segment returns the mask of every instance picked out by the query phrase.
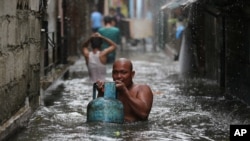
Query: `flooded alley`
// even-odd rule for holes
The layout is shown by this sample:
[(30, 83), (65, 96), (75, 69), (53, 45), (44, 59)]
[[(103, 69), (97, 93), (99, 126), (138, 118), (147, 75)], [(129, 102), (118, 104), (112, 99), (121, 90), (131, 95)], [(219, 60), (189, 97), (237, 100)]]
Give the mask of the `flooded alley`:
[[(250, 1), (244, 0), (156, 0), (14, 0), (0, 0), (0, 117), (0, 141), (123, 141), (228, 141), (239, 128), (230, 129), (231, 125), (248, 126), (250, 131), (250, 44), (249, 40), (250, 32)], [(107, 70), (106, 82), (112, 81), (112, 65), (104, 65), (107, 55), (116, 58), (125, 57), (132, 61), (135, 74), (133, 82), (140, 84), (145, 84), (151, 87), (153, 94), (153, 105), (147, 121), (121, 124), (101, 123), (93, 123), (87, 122), (87, 106), (93, 99), (93, 85), (89, 78), (89, 72), (82, 53), (87, 59), (92, 52), (99, 52), (99, 65), (103, 69), (96, 69), (103, 76)], [(126, 107), (125, 114), (130, 113), (126, 95), (120, 95), (120, 99)], [(90, 45), (88, 38), (93, 36), (102, 38), (96, 45)], [(104, 50), (105, 58), (101, 53), (106, 46), (103, 40), (108, 43), (110, 48)], [(133, 90), (129, 89), (134, 96), (140, 87), (133, 87)], [(144, 109), (138, 108), (140, 113), (145, 117)], [(235, 136), (235, 140), (242, 140), (241, 136)], [(128, 92), (121, 84), (120, 90)], [(137, 102), (133, 104), (141, 106), (142, 102)], [(106, 33), (105, 29), (113, 29)], [(110, 38), (111, 42), (104, 38)], [(246, 137), (250, 135), (248, 130)]]
[[(149, 141), (229, 141), (229, 130), (231, 124), (250, 124), (250, 108), (226, 94), (215, 85), (215, 82), (195, 77), (185, 77), (178, 74), (178, 61), (174, 61), (162, 52), (151, 52), (150, 50), (143, 52), (140, 48), (130, 47), (119, 53), (118, 57), (127, 57), (133, 60), (135, 73), (135, 83), (144, 83), (150, 85), (154, 94), (153, 106), (148, 121), (122, 124), (100, 123), (86, 123), (86, 117), (87, 105), (92, 99), (92, 85), (88, 80), (88, 75), (86, 66), (83, 58), (78, 59), (75, 64), (71, 66), (67, 78), (59, 80), (52, 85), (48, 90), (44, 92), (44, 104), (37, 109), (31, 118), (27, 127), (10, 139), (12, 141), (67, 141), (71, 140), (78, 141), (116, 141), (121, 140), (138, 141), (140, 140)], [(108, 76), (107, 81), (111, 81), (111, 65), (108, 66)]]

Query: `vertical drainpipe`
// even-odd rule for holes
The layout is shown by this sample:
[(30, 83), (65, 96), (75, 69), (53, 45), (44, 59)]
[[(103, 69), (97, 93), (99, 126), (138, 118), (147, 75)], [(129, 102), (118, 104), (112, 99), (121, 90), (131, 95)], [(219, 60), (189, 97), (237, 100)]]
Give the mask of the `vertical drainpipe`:
[(140, 19), (141, 18), (142, 10), (142, 0), (137, 0), (137, 2), (136, 7), (137, 5), (136, 12), (136, 17)]
[(109, 1), (106, 0), (104, 3), (104, 15), (108, 15), (109, 13)]
[(61, 53), (62, 58), (61, 63), (63, 64), (67, 64), (67, 52), (68, 42), (67, 42), (69, 38), (69, 32), (68, 25), (67, 25), (69, 21), (68, 20), (66, 17), (67, 16), (66, 13), (67, 4), (66, 0), (63, 0), (62, 4), (63, 8), (62, 7), (63, 11), (63, 15), (64, 21), (63, 19), (64, 23), (63, 22), (64, 26), (63, 24), (64, 30), (63, 28), (64, 35), (63, 33), (64, 37), (64, 41), (63, 39), (64, 42), (62, 46)]
[(224, 38), (226, 38), (225, 23), (225, 17), (223, 14), (222, 19), (222, 42), (221, 53), (220, 57), (221, 55), (221, 71), (220, 78), (221, 76), (220, 81), (220, 86), (224, 88), (226, 84), (225, 85), (226, 81), (226, 60), (225, 62), (226, 56), (226, 43), (225, 45), (226, 39)]
[(56, 64), (57, 66), (60, 62), (60, 59), (63, 58), (59, 55), (61, 55), (61, 46), (62, 48), (61, 44), (62, 46), (61, 41), (62, 41), (61, 38), (61, 18), (59, 15), (57, 18), (57, 30), (56, 34), (57, 32), (56, 38), (57, 36), (57, 42), (56, 40), (57, 46), (57, 50), (56, 55), (57, 53), (56, 58), (57, 56), (56, 60)]
[(129, 3), (129, 12), (130, 18), (134, 18), (134, 0), (130, 0)]

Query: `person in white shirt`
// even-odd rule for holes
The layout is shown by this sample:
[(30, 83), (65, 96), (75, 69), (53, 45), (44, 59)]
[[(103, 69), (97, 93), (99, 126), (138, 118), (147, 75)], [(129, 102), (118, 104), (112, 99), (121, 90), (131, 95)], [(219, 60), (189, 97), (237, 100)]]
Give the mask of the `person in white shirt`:
[[(115, 50), (117, 46), (113, 41), (107, 38), (102, 36), (98, 33), (93, 33), (91, 37), (84, 42), (82, 46), (82, 53), (85, 59), (86, 64), (88, 68), (89, 76), (91, 82), (95, 82), (98, 80), (103, 80), (104, 82), (106, 75), (106, 68), (107, 58), (108, 54)], [(109, 47), (101, 51), (101, 46), (103, 41), (106, 41), (109, 45)], [(89, 44), (91, 44), (91, 48), (89, 48)]]

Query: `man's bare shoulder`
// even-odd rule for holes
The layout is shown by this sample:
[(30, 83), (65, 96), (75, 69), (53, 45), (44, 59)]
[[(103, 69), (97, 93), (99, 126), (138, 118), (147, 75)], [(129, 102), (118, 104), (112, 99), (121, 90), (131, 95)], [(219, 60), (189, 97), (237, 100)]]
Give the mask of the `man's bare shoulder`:
[(135, 84), (134, 87), (134, 89), (141, 91), (151, 91), (151, 89), (149, 85), (145, 84)]

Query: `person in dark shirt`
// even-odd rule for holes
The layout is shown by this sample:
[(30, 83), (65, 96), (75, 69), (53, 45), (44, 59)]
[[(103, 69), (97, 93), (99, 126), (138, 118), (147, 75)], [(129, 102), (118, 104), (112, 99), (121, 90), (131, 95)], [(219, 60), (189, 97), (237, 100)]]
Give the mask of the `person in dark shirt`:
[[(110, 39), (118, 45), (120, 45), (121, 41), (121, 37), (119, 28), (118, 28), (114, 26), (113, 27), (112, 20), (113, 22), (112, 17), (108, 16), (105, 16), (104, 19), (104, 27), (100, 28), (98, 31), (101, 35), (109, 39)], [(112, 64), (114, 61), (116, 57), (116, 50), (112, 51), (114, 52), (109, 53), (107, 61), (108, 64)], [(108, 46), (107, 42), (104, 42), (102, 46), (102, 50), (103, 50), (108, 47)]]

